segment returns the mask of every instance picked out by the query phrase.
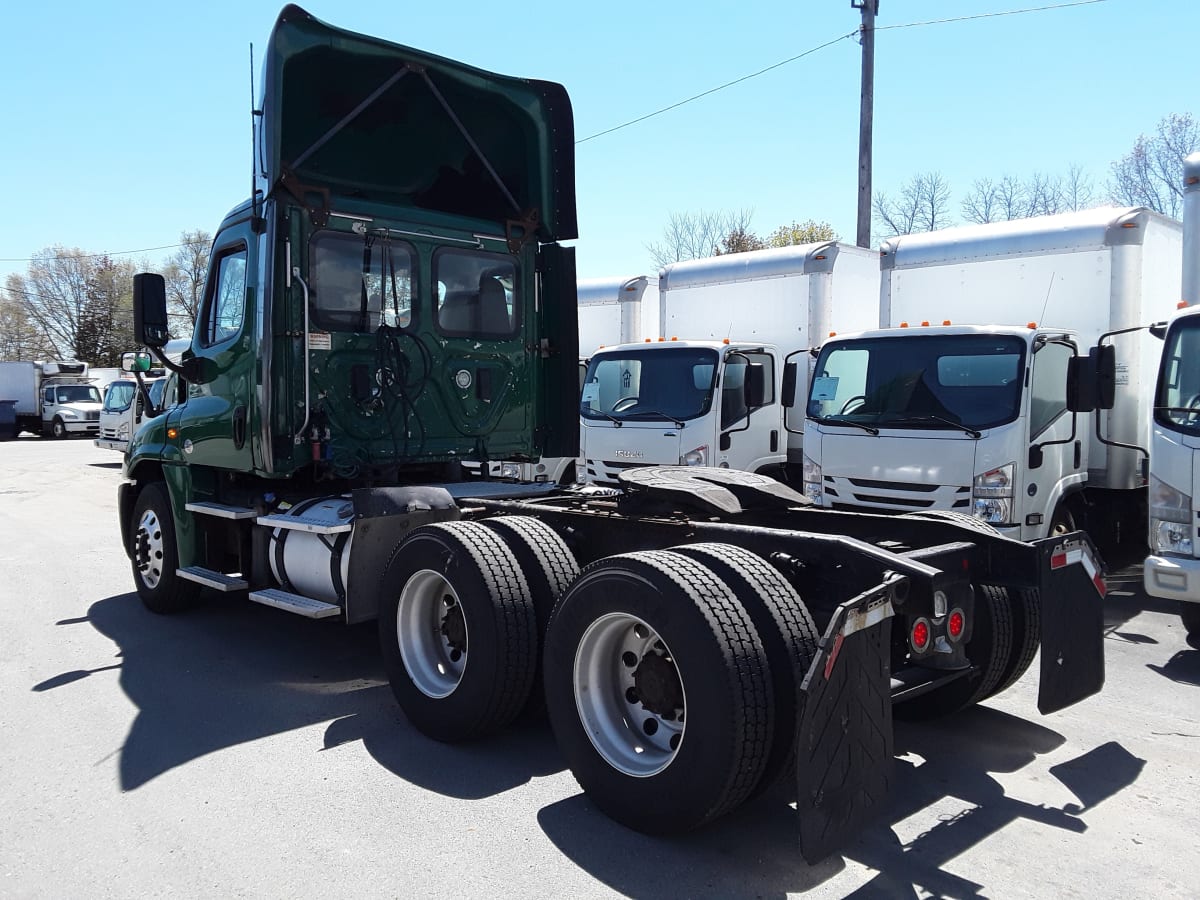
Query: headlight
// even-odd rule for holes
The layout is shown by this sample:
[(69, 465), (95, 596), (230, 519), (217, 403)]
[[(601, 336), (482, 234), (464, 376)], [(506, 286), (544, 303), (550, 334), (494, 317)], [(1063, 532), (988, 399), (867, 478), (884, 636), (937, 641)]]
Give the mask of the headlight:
[(690, 466), (706, 466), (708, 463), (708, 445), (702, 445), (684, 454), (681, 458), (681, 465)]
[(993, 525), (1012, 522), (1012, 501), (1015, 464), (1009, 463), (974, 477), (972, 491), (974, 516)]
[(520, 480), (520, 467), (518, 463), (506, 463), (501, 464), (500, 477), (506, 479)]
[(814, 504), (819, 505), (823, 504), (823, 475), (821, 465), (805, 454), (802, 463), (802, 473), (804, 493)]
[(63, 418), (67, 418), (74, 419), (78, 418), (78, 414), (75, 411), (67, 409), (62, 409), (59, 413)]
[(1191, 534), (1192, 502), (1191, 498), (1151, 474), (1149, 482), (1149, 495), (1150, 543), (1154, 552), (1191, 556), (1193, 552), (1193, 542)]
[(117, 437), (123, 439), (128, 439), (130, 431), (129, 423), (125, 422), (125, 423), (120, 424), (117, 430)]

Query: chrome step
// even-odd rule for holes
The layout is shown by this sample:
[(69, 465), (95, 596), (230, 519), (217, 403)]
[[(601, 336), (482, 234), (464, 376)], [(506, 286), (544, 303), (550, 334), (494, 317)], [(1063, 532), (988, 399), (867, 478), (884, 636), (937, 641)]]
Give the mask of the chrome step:
[(273, 514), (257, 517), (257, 524), (275, 528), (300, 531), (317, 534), (332, 534), (352, 531), (353, 526), (351, 522), (331, 523), (326, 520), (296, 515)]
[(177, 576), (223, 592), (232, 592), (246, 589), (248, 585), (246, 581), (239, 576), (226, 574), (198, 566), (193, 566), (177, 569)]
[(251, 592), (248, 597), (253, 601), (311, 618), (316, 619), (337, 615), (341, 612), (342, 607), (296, 594), (277, 588), (270, 588)]
[(185, 509), (189, 511), (221, 518), (237, 520), (253, 518), (257, 515), (254, 509), (205, 501), (187, 503)]

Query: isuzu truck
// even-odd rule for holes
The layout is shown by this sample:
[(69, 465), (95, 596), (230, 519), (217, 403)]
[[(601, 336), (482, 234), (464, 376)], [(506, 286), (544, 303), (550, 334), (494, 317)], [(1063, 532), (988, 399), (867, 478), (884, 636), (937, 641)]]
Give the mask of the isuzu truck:
[(1181, 300), (1182, 309), (1165, 330), (1165, 340), (1153, 403), (1149, 490), (1149, 553), (1144, 565), (1144, 588), (1150, 596), (1179, 600), (1183, 623), (1190, 637), (1200, 639), (1200, 470), (1200, 270), (1200, 153), (1191, 154), (1183, 163), (1184, 219)]
[(802, 424), (789, 420), (788, 411), (798, 390), (803, 397), (812, 360), (808, 352), (836, 330), (857, 330), (874, 324), (877, 317), (878, 257), (874, 252), (836, 242), (823, 242), (672, 263), (661, 271), (658, 281), (660, 319), (657, 338), (608, 347), (591, 355), (581, 398), (581, 447), (587, 482), (614, 485), (621, 470), (651, 465), (717, 466), (787, 478), (790, 465), (799, 484)]
[[(572, 252), (560, 242), (575, 239), (574, 133), (568, 93), (556, 83), (501, 76), (373, 37), (336, 29), (288, 5), (269, 40), (256, 132), (254, 194), (231, 211), (217, 231), (197, 326), (180, 363), (159, 359), (186, 382), (172, 404), (131, 437), (118, 496), (121, 529), (137, 594), (153, 613), (175, 613), (217, 590), (318, 620), (351, 623), (375, 619), (390, 685), (411, 727), (438, 741), (477, 740), (508, 726), (536, 693), (572, 773), (601, 810), (631, 828), (659, 833), (696, 828), (727, 813), (783, 778), (796, 790), (801, 850), (809, 860), (828, 855), (880, 809), (891, 779), (893, 703), (914, 715), (951, 714), (1011, 685), (1042, 647), (1039, 709), (1054, 712), (1099, 690), (1103, 682), (1102, 581), (1088, 537), (1078, 532), (1028, 546), (985, 529), (923, 516), (901, 518), (820, 510), (777, 480), (716, 468), (645, 468), (622, 473), (618, 491), (463, 481), (461, 459), (575, 456), (578, 438), (576, 282)], [(135, 333), (151, 349), (165, 346), (168, 330), (164, 280), (146, 272), (135, 279)]]
[[(1149, 408), (1159, 347), (1146, 328), (1173, 309), (1179, 292), (1180, 224), (1145, 208), (1104, 209), (903, 236), (882, 245), (879, 329), (826, 341), (818, 358), (808, 397), (804, 444), (804, 491), (813, 502), (829, 508), (896, 512), (943, 511), (971, 516), (1023, 541), (1083, 528), (1106, 543), (1140, 543), (1144, 534)], [(1097, 409), (1078, 391), (1092, 379), (1067, 377), (1101, 343), (1115, 359), (1109, 409)]]

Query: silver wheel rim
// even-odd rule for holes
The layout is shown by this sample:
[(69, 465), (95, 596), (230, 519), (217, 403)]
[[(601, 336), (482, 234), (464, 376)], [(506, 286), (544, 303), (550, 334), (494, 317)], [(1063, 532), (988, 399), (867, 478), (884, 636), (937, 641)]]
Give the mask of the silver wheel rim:
[(402, 589), (396, 615), (396, 638), (404, 666), (414, 685), (424, 694), (434, 699), (441, 699), (450, 695), (460, 685), (467, 663), (467, 637), (466, 624), (457, 593), (441, 574), (430, 570), (421, 570), (411, 576)]
[(154, 589), (159, 583), (162, 576), (164, 553), (164, 545), (161, 522), (154, 509), (145, 509), (135, 532), (135, 559), (140, 577), (147, 588)]
[[(635, 616), (611, 612), (595, 620), (584, 633), (577, 648), (573, 675), (576, 705), (584, 728), (597, 752), (616, 770), (634, 777), (650, 777), (664, 771), (677, 755), (684, 736), (686, 699), (673, 656), (663, 640), (648, 624)], [(645, 662), (653, 656), (652, 665), (664, 672), (673, 672), (679, 687), (679, 705), (671, 712), (647, 709), (638, 693), (637, 674)]]

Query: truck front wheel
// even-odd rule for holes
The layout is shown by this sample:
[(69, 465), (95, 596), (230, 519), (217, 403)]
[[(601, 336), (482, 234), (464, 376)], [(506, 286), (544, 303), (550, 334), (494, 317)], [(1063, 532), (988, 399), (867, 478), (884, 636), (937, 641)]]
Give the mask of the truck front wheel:
[(513, 721), (528, 699), (534, 677), (537, 649), (536, 610), (519, 563), (499, 535), (479, 523), (458, 521), (425, 526), (414, 531), (396, 547), (384, 576), (384, 600), (378, 613), (381, 648), (393, 693), (412, 725), (434, 740), (453, 742), (486, 736)]
[(192, 605), (198, 597), (200, 586), (177, 576), (178, 562), (175, 531), (168, 493), (162, 482), (151, 482), (142, 488), (135, 503), (130, 531), (132, 568), (137, 591), (144, 605), (153, 612), (163, 614), (178, 612)]
[(774, 700), (766, 655), (753, 622), (731, 588), (707, 566), (670, 551), (644, 551), (606, 558), (586, 568), (554, 610), (547, 633), (544, 661), (547, 711), (557, 742), (578, 782), (602, 811), (625, 826), (648, 833), (680, 832), (699, 826), (733, 809), (752, 794), (764, 771), (774, 733)]
[(56, 416), (53, 420), (51, 426), (51, 435), (56, 439), (62, 439), (66, 437), (68, 433), (64, 422), (61, 418)]

